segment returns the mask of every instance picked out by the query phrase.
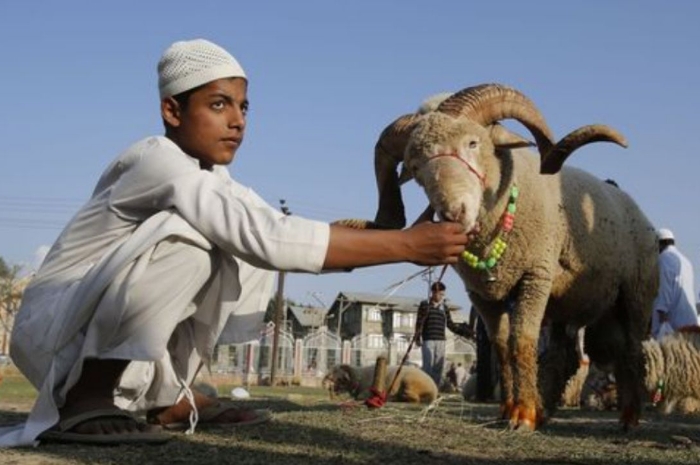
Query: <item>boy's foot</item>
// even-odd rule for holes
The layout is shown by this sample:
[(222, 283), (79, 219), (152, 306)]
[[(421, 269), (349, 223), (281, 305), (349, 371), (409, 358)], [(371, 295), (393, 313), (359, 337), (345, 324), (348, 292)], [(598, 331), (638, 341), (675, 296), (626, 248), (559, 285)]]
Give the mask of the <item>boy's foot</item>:
[[(193, 389), (193, 394), (199, 417), (198, 423), (202, 425), (239, 426), (264, 423), (270, 420), (272, 416), (269, 410), (261, 409), (253, 409), (241, 406), (237, 403), (226, 400), (210, 398)], [(189, 416), (192, 409), (187, 399), (182, 399), (178, 404), (160, 410), (149, 412), (149, 423), (162, 426), (166, 429), (186, 429), (189, 425)]]
[(117, 408), (110, 399), (89, 399), (79, 403), (67, 406), (59, 410), (60, 420), (58, 424), (41, 434), (38, 439), (48, 441), (100, 444), (153, 443), (163, 443), (170, 439), (169, 435), (163, 433), (160, 427), (141, 422), (130, 413)]

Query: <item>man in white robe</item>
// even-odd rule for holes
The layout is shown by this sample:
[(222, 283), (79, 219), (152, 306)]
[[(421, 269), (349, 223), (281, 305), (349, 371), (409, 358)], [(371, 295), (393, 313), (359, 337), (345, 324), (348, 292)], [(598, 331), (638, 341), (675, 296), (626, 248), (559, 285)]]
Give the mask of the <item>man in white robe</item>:
[(652, 337), (659, 339), (682, 328), (697, 327), (700, 323), (696, 308), (694, 285), (694, 271), (691, 263), (680, 251), (675, 244), (675, 237), (672, 231), (666, 228), (660, 228), (657, 233), (659, 244), (659, 271), (660, 277), (658, 294), (654, 302), (654, 311), (652, 315), (651, 328)]
[[(106, 443), (133, 442), (160, 442), (169, 438), (153, 425), (145, 424), (124, 412), (153, 412), (152, 423), (166, 424), (190, 421), (193, 432), (197, 414), (212, 404), (189, 388), (200, 366), (209, 360), (216, 343), (244, 342), (256, 338), (272, 288), (271, 270), (312, 272), (406, 261), (427, 265), (456, 262), (466, 243), (466, 235), (459, 225), (424, 223), (403, 231), (358, 230), (285, 215), (270, 206), (251, 190), (233, 181), (226, 169), (243, 140), (247, 107), (247, 77), (234, 57), (216, 44), (200, 39), (174, 43), (159, 62), (159, 86), (166, 136), (149, 137), (128, 148), (105, 170), (90, 199), (63, 230), (26, 292), (14, 325), (11, 354), (17, 366), (40, 392), (26, 424), (0, 429), (0, 446), (36, 444), (37, 439)], [(216, 422), (263, 421), (260, 411), (218, 414)]]

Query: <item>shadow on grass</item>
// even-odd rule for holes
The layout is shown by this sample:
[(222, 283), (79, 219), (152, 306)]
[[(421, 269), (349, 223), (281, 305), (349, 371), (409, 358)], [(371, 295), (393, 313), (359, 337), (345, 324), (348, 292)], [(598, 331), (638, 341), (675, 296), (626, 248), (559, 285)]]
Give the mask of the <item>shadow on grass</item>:
[[(286, 464), (364, 464), (368, 463), (397, 464), (479, 464), (488, 465), (506, 463), (510, 465), (568, 463), (577, 464), (624, 463), (623, 457), (578, 456), (566, 458), (567, 450), (561, 450), (552, 455), (530, 451), (553, 444), (561, 449), (562, 439), (573, 444), (582, 438), (602, 444), (624, 445), (630, 441), (648, 440), (659, 442), (665, 430), (674, 435), (690, 435), (691, 430), (697, 432), (700, 419), (688, 417), (645, 421), (641, 428), (631, 433), (621, 433), (617, 423), (617, 412), (588, 412), (576, 410), (563, 410), (537, 433), (529, 436), (507, 431), (505, 422), (497, 421), (498, 404), (470, 404), (457, 399), (445, 399), (433, 410), (402, 404), (388, 404), (382, 409), (370, 410), (361, 405), (342, 408), (340, 402), (291, 398), (256, 398), (240, 402), (253, 407), (270, 408), (276, 416), (270, 423), (238, 428), (202, 428), (193, 436), (174, 433), (170, 442), (159, 446), (93, 446), (46, 444), (34, 449), (17, 449), (13, 451), (15, 463), (30, 464), (122, 464), (126, 465), (163, 464)], [(0, 411), (0, 424), (10, 424), (26, 420), (26, 412)], [(635, 457), (635, 465), (665, 464), (670, 459)], [(4, 463), (1, 449), (0, 462)], [(673, 463), (694, 463), (686, 461)]]
[[(661, 448), (679, 442), (678, 437), (685, 437), (700, 445), (700, 415), (663, 415), (650, 408), (645, 411), (638, 427), (624, 431), (619, 421), (620, 411), (608, 411), (586, 410), (574, 408), (565, 408), (558, 410), (552, 418), (538, 429), (539, 434), (564, 438), (583, 438), (613, 441), (622, 444), (634, 441), (656, 442)], [(479, 421), (486, 420), (482, 427), (497, 430), (506, 430), (508, 426), (505, 421), (497, 421), (498, 415), (498, 406), (494, 404), (469, 404), (472, 411), (472, 421)], [(444, 409), (444, 415), (451, 416), (457, 415), (456, 402), (452, 400), (452, 406)]]

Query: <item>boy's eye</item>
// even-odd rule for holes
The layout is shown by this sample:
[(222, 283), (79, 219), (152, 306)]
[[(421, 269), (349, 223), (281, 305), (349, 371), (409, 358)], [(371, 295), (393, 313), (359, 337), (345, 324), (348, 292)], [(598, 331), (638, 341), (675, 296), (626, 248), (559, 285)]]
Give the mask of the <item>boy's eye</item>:
[(245, 115), (248, 113), (249, 109), (249, 104), (246, 102), (241, 105), (241, 112)]
[(212, 108), (215, 110), (221, 110), (224, 108), (225, 104), (226, 103), (222, 101), (218, 101), (213, 103), (212, 104)]

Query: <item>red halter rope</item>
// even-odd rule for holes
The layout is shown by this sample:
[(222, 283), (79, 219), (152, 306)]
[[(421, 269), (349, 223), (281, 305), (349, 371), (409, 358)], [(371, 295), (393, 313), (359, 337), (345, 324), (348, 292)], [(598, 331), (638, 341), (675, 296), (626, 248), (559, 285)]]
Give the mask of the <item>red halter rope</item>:
[(482, 187), (485, 187), (486, 180), (485, 175), (480, 173), (466, 160), (459, 156), (458, 152), (453, 152), (449, 153), (440, 153), (430, 157), (428, 161), (432, 161), (438, 158), (445, 157), (449, 157), (454, 158), (466, 165), (470, 172), (471, 172), (478, 178), (482, 185)]

